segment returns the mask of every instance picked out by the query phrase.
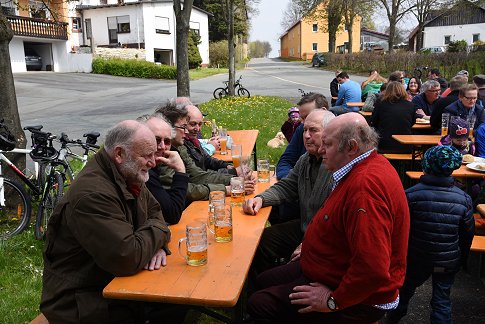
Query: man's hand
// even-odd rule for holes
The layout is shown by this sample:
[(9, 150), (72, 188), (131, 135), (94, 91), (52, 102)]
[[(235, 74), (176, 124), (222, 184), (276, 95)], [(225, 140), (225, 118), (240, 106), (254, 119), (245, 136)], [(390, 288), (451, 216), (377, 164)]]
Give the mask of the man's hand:
[(301, 251), (302, 244), (300, 242), (300, 244), (295, 250), (292, 254), (290, 260), (290, 262), (292, 262), (296, 261), (300, 259)]
[(216, 137), (211, 137), (208, 141), (208, 143), (213, 145), (214, 146), (216, 150), (220, 150), (220, 143), (219, 139), (220, 137), (218, 136), (214, 136)]
[(297, 286), (293, 288), (294, 292), (289, 295), (290, 300), (291, 304), (298, 305), (309, 305), (306, 307), (298, 310), (299, 313), (320, 312), (331, 312), (327, 305), (327, 301), (330, 296), (332, 292), (329, 288), (322, 284), (314, 282), (309, 284), (310, 285)]
[(242, 165), (236, 168), (237, 174), (237, 176), (242, 177), (243, 177), (246, 179), (250, 179), (252, 176), (252, 172), (250, 168), (246, 166)]
[(244, 184), (245, 194), (250, 195), (248, 194), (252, 194), (255, 190), (256, 179), (255, 178), (251, 176), (251, 178), (250, 179), (246, 179), (244, 180)]
[(163, 249), (161, 249), (155, 253), (151, 260), (144, 268), (146, 270), (151, 270), (149, 271), (161, 269), (159, 268), (162, 266), (166, 266), (167, 262), (167, 258), (166, 253)]
[(262, 198), (260, 197), (254, 197), (256, 198), (251, 198), (247, 200), (243, 203), (243, 211), (247, 214), (252, 215), (256, 215), (262, 206)]
[(166, 151), (165, 153), (164, 151), (164, 156), (160, 156), (156, 158), (156, 163), (158, 164), (162, 164), (166, 165), (170, 168), (182, 173), (186, 172), (185, 166), (178, 152), (174, 151)]

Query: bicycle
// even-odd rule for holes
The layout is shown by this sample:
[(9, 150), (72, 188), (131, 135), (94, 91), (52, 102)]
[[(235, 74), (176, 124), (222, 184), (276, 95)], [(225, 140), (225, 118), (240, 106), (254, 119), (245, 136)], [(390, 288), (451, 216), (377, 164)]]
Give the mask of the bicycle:
[[(241, 84), (242, 74), (235, 82), (234, 86), (235, 90), (235, 92), (238, 96), (250, 98), (250, 93), (247, 89), (243, 87), (242, 82)], [(214, 98), (217, 99), (221, 99), (228, 95), (229, 95), (229, 88), (228, 81), (223, 81), (223, 82), (226, 86), (225, 88), (219, 87), (221, 88), (216, 88), (213, 93)]]
[[(2, 153), (15, 150), (16, 141), (13, 135), (9, 131), (1, 119), (0, 121), (0, 233), (0, 239), (4, 240), (20, 233), (26, 228), (29, 223), (31, 214), (31, 199), (24, 186), (13, 180), (4, 177), (2, 171), (2, 164), (5, 163), (19, 178), (28, 188), (31, 194), (33, 200), (40, 201), (39, 206), (40, 214), (45, 209), (53, 209), (58, 200), (62, 197), (63, 191), (63, 175), (54, 167), (50, 168), (50, 171), (44, 181), (40, 179), (41, 170), (36, 183), (31, 180), (15, 165)], [(52, 145), (53, 136), (49, 133), (41, 132), (42, 126), (30, 126), (23, 128), (32, 132), (32, 150), (28, 153), (34, 161), (38, 162), (42, 165), (48, 164), (54, 166), (62, 165), (62, 161), (57, 160), (58, 153)], [(36, 238), (39, 239), (37, 227), (38, 223), (36, 218)]]

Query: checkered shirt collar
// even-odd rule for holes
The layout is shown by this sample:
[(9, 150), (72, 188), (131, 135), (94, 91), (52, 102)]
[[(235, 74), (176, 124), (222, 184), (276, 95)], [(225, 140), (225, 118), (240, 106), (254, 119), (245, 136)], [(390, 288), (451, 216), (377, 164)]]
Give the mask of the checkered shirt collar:
[(368, 157), (375, 149), (371, 149), (357, 157), (347, 164), (338, 170), (333, 173), (333, 180), (332, 191), (335, 189), (338, 184), (352, 169), (354, 165), (362, 161)]

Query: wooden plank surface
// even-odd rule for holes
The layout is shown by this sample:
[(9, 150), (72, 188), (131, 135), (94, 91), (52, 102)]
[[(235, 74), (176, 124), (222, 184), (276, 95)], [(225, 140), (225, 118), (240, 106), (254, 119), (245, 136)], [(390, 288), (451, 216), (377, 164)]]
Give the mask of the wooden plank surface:
[(372, 116), (372, 112), (368, 111), (359, 111), (359, 113), (365, 117), (369, 117)]
[(348, 102), (345, 104), (349, 107), (363, 107), (365, 103), (363, 102)]
[(392, 138), (403, 144), (416, 145), (438, 145), (438, 143), (441, 137), (440, 135), (392, 135)]
[[(243, 287), (252, 260), (271, 209), (271, 207), (262, 208), (256, 216), (245, 215), (240, 207), (233, 207), (233, 241), (226, 243), (216, 243), (212, 234), (208, 230), (208, 262), (205, 266), (195, 267), (186, 265), (185, 261), (178, 253), (178, 240), (185, 236), (185, 225), (190, 222), (196, 220), (206, 223), (208, 214), (208, 201), (193, 202), (184, 212), (180, 223), (170, 227), (172, 237), (169, 247), (173, 253), (168, 257), (167, 266), (155, 271), (143, 271), (133, 276), (116, 278), (103, 290), (103, 295), (108, 298), (123, 299), (217, 307), (231, 307), (235, 306)], [(269, 188), (270, 183), (257, 183), (256, 194)], [(271, 184), (276, 181), (275, 177), (271, 177)]]
[(412, 129), (417, 130), (430, 130), (432, 129), (430, 124), (429, 123), (425, 124), (421, 124), (415, 123), (412, 127)]
[(474, 252), (476, 252), (485, 253), (485, 236), (479, 236), (475, 235), (473, 239), (472, 244), (470, 250)]
[[(232, 138), (234, 144), (242, 144), (243, 157), (249, 157), (253, 151), (254, 146), (255, 147), (259, 131), (260, 130), (233, 130), (227, 132)], [(228, 154), (224, 155), (220, 155), (220, 151), (216, 151), (213, 157), (227, 162), (232, 162), (231, 150), (228, 150)]]
[(481, 204), (477, 205), (477, 210), (484, 219), (485, 217), (485, 204)]
[[(485, 174), (484, 172), (475, 171), (468, 168), (464, 165), (462, 165), (459, 169), (455, 170), (452, 174), (453, 177), (460, 178), (484, 178)], [(409, 177), (414, 180), (418, 180), (423, 173), (424, 172), (416, 171), (407, 171), (406, 174)]]

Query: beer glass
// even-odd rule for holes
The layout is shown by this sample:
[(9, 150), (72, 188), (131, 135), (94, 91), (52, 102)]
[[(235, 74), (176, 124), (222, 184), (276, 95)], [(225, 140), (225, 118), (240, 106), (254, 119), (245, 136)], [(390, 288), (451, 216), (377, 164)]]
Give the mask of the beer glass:
[(449, 135), (448, 134), (448, 127), (450, 119), (450, 114), (448, 113), (444, 113), (442, 114), (441, 125), (441, 136)]
[(214, 206), (222, 204), (225, 204), (225, 192), (223, 191), (213, 191), (209, 193), (209, 203), (208, 220), (207, 225), (209, 229), (214, 227)]
[[(186, 237), (180, 239), (178, 243), (178, 250), (180, 255), (185, 259), (187, 264), (191, 266), (199, 266), (207, 264), (208, 246), (206, 225), (201, 222), (195, 221), (186, 225)], [(186, 250), (185, 257), (182, 251), (182, 247), (184, 240), (186, 243)]]
[(265, 183), (269, 182), (270, 178), (270, 165), (268, 160), (262, 159), (258, 159), (257, 164), (257, 166), (258, 182)]
[(232, 206), (229, 204), (220, 204), (214, 206), (214, 229), (210, 231), (214, 234), (215, 242), (228, 242), (232, 241), (233, 237), (232, 218)]
[(243, 203), (245, 199), (244, 178), (242, 177), (234, 177), (230, 179), (231, 195), (231, 204), (234, 206), (242, 206)]
[(240, 166), (241, 166), (242, 150), (242, 145), (240, 144), (233, 144), (232, 147), (231, 151), (233, 166), (236, 168)]
[(220, 154), (223, 155), (227, 155), (227, 130), (223, 128), (220, 131), (220, 140), (219, 138), (220, 144)]
[(476, 116), (474, 115), (472, 115), (468, 117), (467, 120), (469, 127), (469, 136), (472, 140), (473, 138), (473, 131), (476, 120)]

